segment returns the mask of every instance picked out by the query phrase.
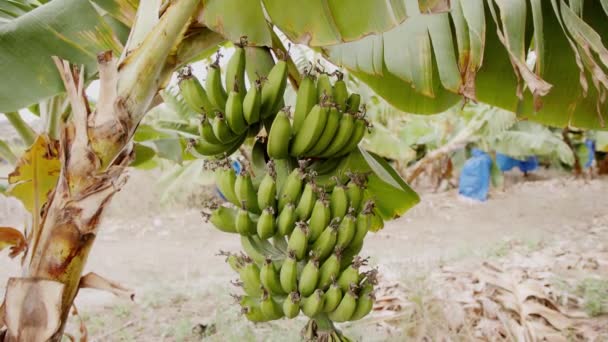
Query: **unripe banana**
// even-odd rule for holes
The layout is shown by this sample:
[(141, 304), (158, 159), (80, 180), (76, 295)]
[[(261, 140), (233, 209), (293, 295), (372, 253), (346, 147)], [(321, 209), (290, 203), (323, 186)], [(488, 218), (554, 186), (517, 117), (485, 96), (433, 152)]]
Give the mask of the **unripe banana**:
[(296, 219), (300, 221), (307, 221), (310, 217), (314, 207), (317, 198), (316, 193), (316, 187), (313, 181), (306, 183), (303, 191), (301, 195), (297, 206), (295, 210)]
[(341, 218), (345, 216), (347, 212), (348, 206), (348, 198), (346, 192), (346, 187), (342, 185), (337, 185), (333, 190), (330, 196), (330, 208), (332, 220), (334, 218)]
[(284, 185), (281, 189), (279, 198), (278, 205), (279, 210), (282, 210), (287, 203), (296, 203), (299, 201), (300, 195), (302, 191), (303, 182), (305, 175), (301, 168), (295, 168), (289, 175), (285, 181)]
[(237, 214), (237, 209), (221, 206), (216, 209), (212, 211), (211, 215), (209, 216), (209, 220), (218, 230), (229, 233), (237, 233), (235, 222)]
[(338, 285), (334, 283), (329, 288), (324, 295), (324, 303), (323, 312), (329, 313), (333, 311), (337, 308), (340, 303), (342, 299), (342, 291)]
[(266, 322), (270, 320), (270, 319), (263, 314), (259, 303), (257, 302), (252, 302), (245, 304), (246, 305), (241, 304), (242, 308), (241, 313), (245, 315), (248, 320), (252, 322)]
[(363, 209), (357, 217), (356, 224), (356, 229), (355, 234), (350, 244), (362, 244), (364, 239), (370, 228), (372, 223), (372, 219), (374, 206), (374, 202), (370, 200), (365, 204)]
[(333, 88), (330, 80), (328, 74), (323, 73), (318, 76), (317, 83), (317, 100), (319, 103), (326, 102), (333, 102)]
[(280, 213), (277, 219), (277, 223), (278, 233), (283, 236), (290, 235), (295, 227), (296, 218), (294, 205), (292, 203), (288, 203), (283, 209)]
[(357, 304), (357, 297), (353, 290), (349, 288), (344, 295), (337, 308), (333, 311), (328, 314), (328, 316), (332, 321), (337, 322), (344, 322), (348, 321), (355, 311)]
[(261, 209), (270, 208), (276, 208), (276, 174), (274, 170), (274, 164), (272, 160), (268, 162), (267, 167), (268, 171), (265, 175), (260, 184), (258, 188), (257, 195), (258, 204)]
[(233, 141), (229, 143), (223, 144), (212, 144), (203, 139), (199, 139), (195, 140), (193, 139), (188, 142), (188, 147), (189, 151), (194, 157), (199, 158), (203, 158), (207, 156), (217, 156), (221, 155), (223, 157), (228, 156), (235, 152), (240, 146), (244, 141), (247, 135), (243, 135), (238, 137)]
[(311, 110), (317, 102), (317, 91), (314, 78), (311, 74), (307, 74), (303, 78), (297, 93), (296, 101), (293, 119), (293, 130), (296, 134), (300, 129), (305, 120), (306, 117)]
[(246, 72), (248, 77), (250, 81), (257, 79), (261, 77), (266, 77), (269, 73), (275, 63), (269, 48), (268, 47), (246, 46), (245, 45), (244, 49), (246, 53)]
[(203, 116), (201, 120), (201, 124), (199, 128), (199, 133), (202, 138), (208, 142), (212, 144), (221, 144), (221, 141), (217, 138), (213, 132), (213, 128), (210, 120), (207, 116)]
[(354, 215), (353, 216), (354, 210), (351, 206), (348, 213), (342, 220), (338, 228), (338, 234), (336, 244), (336, 248), (342, 250), (346, 248), (351, 242), (355, 234), (356, 230), (356, 219)]
[(260, 278), (261, 282), (265, 289), (269, 291), (272, 295), (281, 295), (286, 293), (281, 286), (279, 275), (271, 259), (267, 258), (261, 268), (260, 274)]
[(340, 73), (338, 73), (338, 78), (333, 87), (333, 100), (336, 105), (340, 111), (345, 112), (348, 98), (348, 92), (345, 81), (343, 79), (343, 75)]
[(262, 264), (266, 261), (265, 251), (261, 251), (259, 247), (261, 240), (255, 234), (250, 236), (241, 236), (241, 244), (247, 256), (251, 259), (258, 264)]
[(255, 263), (251, 262), (247, 262), (241, 269), (239, 272), (240, 278), (243, 284), (243, 288), (246, 293), (251, 296), (260, 296), (262, 293), (260, 278), (260, 269)]
[(334, 253), (328, 259), (324, 261), (320, 268), (319, 273), (319, 281), (318, 288), (325, 290), (334, 280), (338, 278), (340, 271), (340, 262), (341, 258), (338, 254)]
[(232, 253), (221, 252), (220, 255), (225, 255), (226, 259), (225, 260), (234, 271), (239, 272), (242, 267), (243, 267), (245, 263), (245, 259), (242, 257), (236, 254)]
[(243, 169), (236, 179), (234, 189), (235, 187), (235, 193), (239, 203), (244, 203), (245, 208), (251, 212), (258, 214), (261, 212), (257, 201), (257, 194), (252, 182), (250, 175)]
[(356, 214), (357, 212), (358, 214), (361, 204), (363, 198), (364, 186), (357, 178), (354, 178), (348, 183), (346, 191), (348, 199), (349, 206), (353, 208)]
[(227, 97), (227, 95), (222, 83), (221, 77), (221, 73), (219, 63), (219, 54), (218, 59), (207, 68), (207, 76), (205, 86), (210, 101), (218, 110), (222, 110), (225, 108)]
[(374, 302), (375, 298), (374, 294), (370, 292), (371, 293), (364, 293), (360, 294), (358, 300), (357, 298), (357, 303), (356, 308), (353, 314), (349, 320), (354, 321), (358, 320), (364, 317), (370, 313), (373, 307)]
[(246, 91), (245, 82), (245, 76), (246, 60), (245, 51), (242, 46), (235, 44), (235, 50), (226, 67), (226, 90), (230, 91), (234, 90), (238, 90), (241, 100)]
[(179, 86), (181, 94), (185, 101), (191, 109), (200, 114), (212, 115), (215, 109), (209, 100), (206, 92), (197, 78), (193, 75), (190, 66), (179, 74)]
[(217, 139), (221, 141), (223, 144), (227, 144), (233, 141), (240, 136), (234, 134), (226, 122), (224, 114), (220, 112), (217, 112), (215, 117), (212, 122), (212, 128), (213, 132)]
[(257, 233), (260, 238), (265, 240), (275, 235), (276, 231), (276, 227), (274, 215), (274, 210), (271, 208), (265, 208), (260, 216), (258, 220), (257, 227)]
[(325, 127), (328, 115), (327, 108), (320, 105), (315, 105), (305, 119), (301, 129), (296, 134), (291, 144), (290, 150), (290, 154), (296, 157), (303, 156), (305, 152), (312, 148), (321, 136)]
[(266, 83), (262, 86), (261, 109), (262, 118), (270, 117), (275, 113), (285, 91), (287, 79), (287, 64), (284, 60), (279, 60), (268, 74)]
[(354, 261), (352, 262), (350, 266), (343, 270), (339, 277), (337, 282), (343, 291), (347, 291), (350, 288), (351, 284), (358, 284), (360, 280), (359, 267), (366, 264), (366, 260), (359, 257), (356, 257)]
[(354, 93), (352, 93), (349, 97), (347, 103), (347, 107), (346, 112), (353, 113), (355, 113), (359, 111), (360, 102), (361, 98), (360, 94)]
[(296, 227), (291, 234), (288, 241), (288, 250), (293, 251), (295, 256), (297, 260), (302, 260), (306, 255), (307, 248), (308, 242), (308, 229), (307, 224), (301, 221), (296, 224)]
[(295, 254), (291, 251), (290, 251), (287, 258), (284, 261), (281, 267), (280, 272), (280, 283), (282, 288), (286, 293), (290, 293), (297, 290), (297, 263)]
[(340, 120), (342, 115), (334, 105), (329, 110), (329, 111), (326, 123), (323, 132), (317, 141), (310, 150), (305, 153), (306, 155), (311, 157), (315, 157), (321, 154), (327, 147), (331, 142), (333, 138), (338, 130)]
[(233, 168), (229, 165), (224, 165), (216, 169), (215, 174), (216, 185), (218, 189), (225, 198), (230, 202), (238, 206), (240, 206), (239, 202), (234, 189), (237, 176)]
[(363, 245), (363, 242), (357, 242), (351, 241), (351, 243), (346, 249), (342, 251), (341, 256), (340, 266), (341, 270), (345, 270), (349, 267), (362, 249)]
[(299, 314), (300, 310), (300, 295), (296, 292), (291, 292), (285, 299), (283, 303), (283, 311), (286, 317), (292, 319), (290, 318), (294, 318)]
[(262, 295), (262, 299), (260, 303), (260, 307), (264, 316), (272, 320), (276, 320), (282, 318), (284, 315), (282, 308), (282, 306), (277, 303), (267, 291)]
[(230, 91), (226, 104), (225, 117), (228, 125), (232, 132), (238, 135), (245, 133), (247, 131), (248, 127), (244, 117), (243, 108), (242, 97), (239, 92), (234, 91)]
[(301, 295), (306, 297), (312, 294), (315, 289), (317, 288), (317, 284), (319, 279), (319, 262), (315, 258), (311, 258), (307, 263), (302, 270), (298, 284), (298, 290)]
[(310, 235), (309, 240), (312, 242), (316, 241), (325, 229), (329, 224), (331, 220), (331, 211), (329, 205), (329, 201), (322, 197), (317, 199), (314, 206), (311, 214), (309, 223)]
[(367, 128), (367, 122), (363, 119), (357, 119), (354, 126), (354, 130), (352, 135), (349, 140), (349, 142), (334, 156), (340, 156), (345, 155), (351, 152), (356, 149), (359, 143), (364, 136)]
[(251, 235), (256, 233), (256, 225), (250, 217), (249, 212), (245, 209), (239, 209), (235, 222), (236, 228), (238, 233), (245, 236)]
[(261, 99), (261, 84), (259, 80), (256, 80), (245, 96), (243, 102), (243, 114), (246, 121), (249, 125), (251, 125), (260, 121)]
[(353, 133), (354, 125), (354, 115), (346, 113), (341, 116), (339, 127), (332, 141), (326, 149), (321, 153), (319, 157), (324, 158), (332, 156), (340, 151), (348, 143), (350, 138)]
[(334, 219), (314, 243), (312, 246), (312, 253), (318, 257), (322, 261), (326, 259), (330, 255), (334, 249), (337, 238), (337, 233), (338, 221)]
[(267, 151), (270, 158), (277, 159), (284, 159), (289, 157), (289, 141), (291, 140), (292, 130), (288, 115), (288, 109), (282, 109), (275, 118), (273, 122), (268, 136)]
[(323, 291), (317, 289), (308, 297), (304, 297), (301, 302), (302, 312), (307, 316), (311, 318), (322, 312), (324, 304), (323, 299)]

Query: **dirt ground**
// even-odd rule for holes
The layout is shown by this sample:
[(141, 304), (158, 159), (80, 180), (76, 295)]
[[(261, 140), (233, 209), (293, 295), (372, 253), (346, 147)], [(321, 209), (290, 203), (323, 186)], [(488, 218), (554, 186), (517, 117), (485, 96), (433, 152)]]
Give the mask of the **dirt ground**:
[[(442, 291), (459, 282), (444, 276), (451, 268), (472, 273), (487, 265), (504, 265), (505, 271), (514, 265), (552, 271), (551, 283), (560, 282), (564, 291), (576, 292), (589, 279), (608, 285), (608, 261), (598, 257), (596, 267), (552, 268), (560, 253), (595, 253), (601, 256), (608, 255), (608, 214), (605, 197), (608, 192), (608, 179), (583, 180), (562, 176), (523, 181), (519, 176), (509, 176), (505, 191), (494, 190), (486, 203), (474, 203), (459, 198), (454, 190), (437, 194), (424, 194), (421, 203), (401, 218), (387, 224), (381, 232), (368, 235), (363, 254), (370, 256), (370, 264), (379, 266), (383, 284), (400, 287), (401, 292), (385, 291), (384, 300), (396, 303), (390, 308), (376, 311), (361, 321), (340, 326), (350, 337), (366, 341), (401, 341), (405, 339), (451, 340), (488, 339), (469, 329), (471, 324), (452, 325), (453, 315), (444, 311), (447, 306), (437, 301)], [(158, 195), (152, 190), (155, 176), (134, 171), (128, 185), (116, 197), (105, 219), (87, 265), (88, 269), (136, 290), (135, 302), (94, 290), (82, 290), (75, 302), (88, 329), (89, 340), (103, 341), (297, 341), (304, 319), (253, 325), (239, 316), (238, 309), (229, 294), (237, 291), (228, 282), (236, 276), (217, 254), (219, 250), (238, 251), (239, 238), (218, 231), (203, 222), (197, 209), (164, 209), (155, 201)], [(16, 203), (4, 199), (0, 213), (0, 224), (20, 226), (24, 220)], [(608, 341), (608, 322), (605, 314), (585, 321), (594, 333), (573, 339), (592, 339)], [(17, 274), (17, 263), (3, 256), (0, 260), (0, 284), (5, 284), (7, 277)], [(590, 299), (581, 294), (580, 309), (592, 304), (599, 304), (599, 313), (608, 312), (608, 296), (601, 296), (608, 288), (600, 290), (600, 297)], [(73, 317), (70, 330), (78, 337), (78, 319)]]

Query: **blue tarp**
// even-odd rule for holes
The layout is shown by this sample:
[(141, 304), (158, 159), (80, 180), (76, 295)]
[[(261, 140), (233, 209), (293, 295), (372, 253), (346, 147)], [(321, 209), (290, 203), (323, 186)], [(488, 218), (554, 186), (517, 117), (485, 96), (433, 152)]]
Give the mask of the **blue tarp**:
[(524, 160), (519, 160), (506, 155), (500, 153), (496, 153), (496, 162), (499, 168), (503, 172), (508, 171), (516, 167), (517, 167), (523, 172), (528, 172), (536, 170), (538, 167), (538, 160), (536, 156), (532, 156), (528, 157)]
[(595, 144), (594, 140), (586, 139), (585, 144), (587, 148), (588, 152), (588, 158), (584, 165), (584, 168), (590, 168), (595, 158)]
[[(232, 167), (235, 171), (237, 175), (241, 172), (241, 169), (242, 167), (239, 161), (237, 160), (233, 160), (231, 163)], [(217, 187), (215, 187), (215, 191), (216, 193), (222, 200), (227, 201), (227, 200), (221, 192)]]
[(483, 151), (478, 149), (472, 149), (472, 157), (466, 161), (460, 173), (459, 186), (459, 194), (463, 196), (482, 201), (486, 200), (489, 189), (491, 173), (492, 161), (491, 157)]

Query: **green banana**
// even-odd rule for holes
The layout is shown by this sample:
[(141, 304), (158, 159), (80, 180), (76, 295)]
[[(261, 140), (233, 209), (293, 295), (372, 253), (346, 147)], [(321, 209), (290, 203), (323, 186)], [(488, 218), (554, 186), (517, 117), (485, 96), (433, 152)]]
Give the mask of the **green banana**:
[(338, 276), (340, 272), (340, 263), (341, 257), (338, 253), (334, 253), (328, 258), (324, 261), (319, 270), (319, 282), (318, 287), (323, 290), (327, 288)]
[(191, 140), (188, 143), (188, 147), (189, 151), (194, 157), (199, 158), (203, 158), (209, 156), (220, 156), (225, 157), (230, 155), (236, 151), (244, 141), (247, 135), (242, 135), (235, 140), (229, 143), (225, 144), (212, 144), (203, 139)]
[(227, 144), (233, 141), (240, 136), (234, 134), (228, 125), (225, 118), (224, 114), (220, 112), (217, 112), (215, 117), (212, 122), (212, 128), (213, 132), (217, 139), (221, 141), (222, 144)]
[(239, 203), (244, 203), (245, 208), (251, 212), (257, 214), (261, 213), (257, 200), (257, 194), (252, 182), (251, 176), (243, 169), (240, 174), (236, 177), (235, 186), (234, 184), (235, 193)]
[(374, 206), (374, 201), (370, 200), (365, 203), (363, 210), (362, 210), (357, 217), (355, 234), (350, 244), (362, 244), (364, 239), (370, 228), (372, 223), (372, 219)]
[(354, 130), (352, 135), (350, 138), (348, 144), (344, 145), (340, 152), (337, 153), (336, 156), (340, 156), (345, 155), (356, 149), (359, 143), (364, 136), (367, 128), (367, 122), (363, 119), (357, 119), (354, 126)]
[(322, 312), (324, 304), (323, 299), (323, 291), (317, 289), (308, 297), (304, 297), (301, 302), (301, 308), (303, 313), (307, 316), (311, 318)]
[(260, 253), (260, 248), (257, 247), (257, 243), (256, 239), (260, 239), (254, 235), (250, 236), (241, 236), (241, 244), (247, 256), (251, 259), (258, 264), (262, 264), (266, 261), (266, 257), (261, 251)]
[(337, 308), (333, 311), (328, 314), (328, 316), (332, 321), (337, 322), (344, 322), (348, 321), (355, 311), (357, 304), (357, 297), (353, 290), (349, 288), (344, 295)]
[(365, 187), (362, 180), (357, 176), (353, 176), (347, 186), (346, 193), (347, 193), (348, 201), (349, 206), (353, 208), (356, 213), (360, 212), (359, 211), (362, 200)]
[(227, 165), (223, 165), (216, 169), (215, 173), (215, 177), (216, 185), (218, 189), (225, 198), (230, 202), (240, 207), (240, 204), (234, 190), (236, 179), (237, 177), (235, 172), (228, 162)]
[(324, 193), (321, 192), (322, 195), (317, 199), (314, 206), (311, 214), (309, 223), (310, 235), (309, 240), (312, 242), (316, 241), (325, 229), (329, 224), (331, 220), (331, 213), (329, 203), (324, 197)]
[(328, 74), (323, 73), (318, 76), (317, 81), (317, 100), (319, 103), (328, 102), (333, 102), (333, 88), (330, 80)]
[(355, 310), (353, 314), (349, 320), (354, 321), (358, 320), (364, 317), (370, 313), (373, 308), (374, 300), (375, 302), (375, 297), (373, 293), (368, 293), (359, 296)]
[(308, 240), (309, 231), (305, 222), (299, 221), (296, 225), (296, 227), (291, 234), (288, 240), (288, 251), (293, 251), (297, 260), (302, 260), (306, 255)]
[(319, 261), (313, 258), (308, 260), (308, 261), (302, 270), (298, 284), (298, 288), (299, 292), (302, 296), (306, 297), (312, 294), (315, 289), (317, 288), (317, 284), (319, 279)]
[(246, 55), (246, 70), (247, 76), (250, 81), (258, 79), (262, 77), (266, 77), (274, 65), (274, 60), (271, 53), (269, 48), (267, 47), (245, 46), (244, 48)]
[(212, 211), (211, 215), (209, 216), (209, 220), (218, 230), (229, 233), (237, 233), (237, 229), (235, 224), (235, 220), (237, 216), (237, 209), (221, 206), (216, 209)]
[(334, 102), (340, 111), (345, 112), (348, 98), (348, 92), (345, 81), (343, 79), (343, 74), (338, 72), (337, 75), (338, 78), (333, 87), (333, 96)]
[(324, 303), (323, 312), (329, 313), (333, 311), (337, 308), (340, 303), (342, 299), (342, 291), (338, 285), (334, 283), (329, 288), (324, 295)]
[(212, 115), (215, 109), (209, 100), (206, 92), (197, 78), (193, 75), (190, 67), (188, 67), (179, 74), (179, 83), (178, 85), (183, 98), (191, 109), (200, 114)]
[(353, 113), (355, 113), (359, 111), (359, 109), (361, 98), (360, 94), (354, 93), (353, 93), (348, 97), (346, 112)]
[(276, 173), (274, 169), (274, 164), (271, 159), (267, 164), (268, 172), (264, 176), (258, 188), (257, 195), (258, 204), (261, 209), (270, 208), (276, 208)]
[(243, 288), (248, 295), (253, 296), (260, 296), (262, 293), (262, 289), (260, 279), (260, 270), (258, 266), (253, 262), (246, 262), (244, 266), (240, 269), (239, 274), (241, 280), (243, 284)]
[(297, 157), (304, 155), (306, 151), (312, 148), (321, 136), (325, 127), (328, 115), (327, 108), (320, 105), (315, 105), (305, 119), (301, 129), (295, 135), (291, 144), (290, 151), (290, 155)]
[(344, 217), (347, 212), (348, 206), (348, 198), (346, 192), (346, 187), (339, 184), (333, 188), (333, 190), (330, 196), (330, 209), (332, 218), (340, 218)]
[(281, 109), (273, 121), (270, 131), (268, 135), (267, 152), (270, 158), (277, 159), (284, 159), (289, 157), (289, 144), (292, 134), (292, 129), (289, 117), (288, 109)]
[(312, 253), (317, 256), (320, 260), (324, 260), (331, 254), (334, 249), (337, 238), (337, 234), (338, 220), (332, 220), (328, 227), (324, 230), (317, 240), (313, 243), (312, 248)]
[(260, 274), (260, 278), (261, 282), (265, 289), (269, 291), (272, 295), (281, 295), (286, 293), (281, 286), (279, 275), (271, 259), (267, 258), (261, 268)]
[(298, 202), (295, 212), (296, 219), (302, 221), (307, 221), (310, 217), (314, 207), (317, 198), (316, 195), (316, 186), (314, 181), (309, 181), (304, 187), (303, 191)]
[(333, 158), (329, 159), (317, 160), (310, 165), (309, 169), (316, 172), (319, 175), (333, 174), (334, 172), (341, 162), (343, 158)]
[(283, 311), (282, 306), (277, 303), (268, 292), (263, 292), (262, 299), (260, 303), (260, 307), (264, 316), (272, 320), (276, 320), (282, 318), (284, 315)]
[(337, 153), (341, 151), (344, 146), (349, 143), (349, 139), (353, 133), (353, 131), (355, 124), (355, 119), (352, 114), (344, 113), (341, 118), (338, 130), (335, 135), (328, 147), (318, 156), (324, 158), (332, 156)]
[(276, 231), (276, 227), (274, 215), (274, 208), (264, 208), (258, 220), (257, 227), (257, 233), (260, 238), (265, 240), (275, 235)]
[(235, 90), (239, 92), (239, 97), (241, 97), (241, 100), (246, 91), (245, 82), (245, 76), (246, 60), (245, 51), (242, 46), (235, 44), (235, 50), (226, 67), (226, 89), (229, 91)]
[(249, 213), (246, 209), (242, 208), (243, 209), (239, 209), (235, 222), (236, 228), (238, 233), (246, 236), (251, 235), (256, 233), (256, 225), (250, 217)]
[[(252, 322), (266, 322), (270, 320), (263, 314), (259, 303), (251, 300), (246, 303), (241, 303), (242, 308), (241, 313), (245, 315), (248, 320)], [(245, 296), (248, 297), (250, 296)]]
[(219, 251), (221, 252), (217, 255), (226, 256), (225, 260), (234, 271), (239, 272), (242, 267), (243, 267), (245, 262), (245, 258), (242, 256), (232, 253)]
[(262, 88), (261, 101), (261, 110), (262, 118), (268, 117), (274, 114), (282, 98), (286, 88), (287, 78), (287, 63), (280, 59), (271, 70), (267, 77), (267, 80)]
[(300, 197), (301, 191), (302, 193), (303, 182), (305, 175), (301, 168), (295, 168), (289, 175), (280, 191), (278, 203), (278, 207), (280, 211), (282, 210), (287, 203), (297, 203)]
[(295, 209), (294, 205), (292, 203), (288, 203), (283, 209), (278, 216), (277, 221), (278, 232), (281, 236), (285, 236), (290, 235), (294, 228), (296, 220)]
[(343, 270), (338, 279), (337, 282), (343, 291), (347, 291), (351, 286), (351, 284), (358, 284), (360, 280), (359, 268), (363, 265), (365, 265), (367, 260), (357, 256), (353, 261), (350, 266)]
[(340, 120), (342, 115), (334, 105), (329, 110), (326, 123), (323, 132), (319, 138), (315, 143), (311, 149), (304, 154), (311, 157), (315, 157), (322, 153), (332, 141), (334, 136), (338, 129)]
[(227, 95), (225, 90), (222, 85), (221, 74), (219, 63), (219, 53), (218, 57), (215, 62), (210, 65), (207, 69), (207, 76), (205, 86), (210, 102), (219, 110), (223, 110), (226, 105)]
[(296, 134), (300, 129), (305, 120), (306, 117), (311, 110), (317, 102), (317, 91), (314, 78), (311, 74), (306, 74), (302, 80), (299, 88), (297, 94), (295, 107), (293, 119), (293, 130)]
[(282, 288), (286, 293), (290, 293), (297, 290), (297, 264), (296, 257), (293, 251), (290, 251), (287, 258), (284, 261), (281, 267), (279, 276), (280, 282)]
[(294, 318), (299, 314), (300, 310), (300, 295), (296, 292), (291, 292), (285, 299), (283, 303), (283, 311), (286, 317), (292, 319), (290, 318)]
[(351, 242), (351, 243), (346, 249), (341, 252), (341, 259), (340, 266), (341, 270), (347, 269), (352, 263), (354, 259), (359, 253), (361, 251), (363, 246), (363, 242)]
[(199, 127), (199, 134), (203, 139), (212, 144), (221, 144), (221, 141), (217, 138), (213, 132), (212, 124), (211, 124), (210, 120), (207, 116), (203, 116), (201, 119), (201, 123)]
[(248, 128), (248, 126), (244, 118), (243, 105), (240, 93), (234, 91), (230, 91), (226, 104), (225, 115), (226, 121), (231, 131), (238, 135), (242, 134), (246, 132)]
[(246, 121), (249, 125), (251, 125), (260, 121), (261, 97), (261, 84), (259, 80), (256, 80), (245, 96), (243, 102), (243, 114)]
[(348, 213), (342, 220), (338, 228), (338, 234), (336, 244), (336, 248), (342, 250), (346, 248), (350, 243), (355, 235), (356, 229), (356, 219), (354, 215), (354, 210), (351, 206)]

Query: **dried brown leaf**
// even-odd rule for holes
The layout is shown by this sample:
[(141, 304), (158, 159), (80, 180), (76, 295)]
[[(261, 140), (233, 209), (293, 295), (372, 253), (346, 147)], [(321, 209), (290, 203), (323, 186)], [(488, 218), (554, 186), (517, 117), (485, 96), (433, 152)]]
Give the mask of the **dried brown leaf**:
[(10, 247), (9, 257), (14, 258), (19, 254), (26, 249), (27, 245), (25, 238), (22, 233), (18, 230), (10, 227), (0, 227), (0, 251), (7, 247)]
[(105, 291), (110, 292), (119, 297), (134, 300), (135, 294), (133, 290), (126, 288), (119, 284), (113, 281), (107, 279), (93, 272), (90, 272), (81, 278), (79, 286), (81, 288), (91, 288)]

